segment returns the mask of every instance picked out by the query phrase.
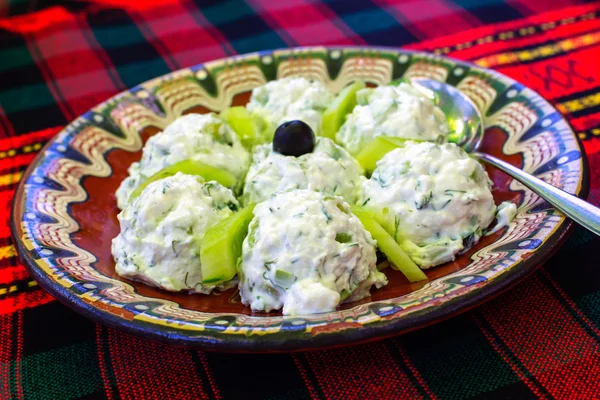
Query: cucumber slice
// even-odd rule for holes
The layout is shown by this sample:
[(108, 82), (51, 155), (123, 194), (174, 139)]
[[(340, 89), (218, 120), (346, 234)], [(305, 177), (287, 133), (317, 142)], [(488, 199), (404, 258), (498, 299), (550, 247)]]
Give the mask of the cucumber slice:
[(237, 183), (237, 179), (232, 173), (209, 165), (200, 161), (192, 160), (185, 160), (178, 163), (174, 164), (159, 171), (138, 186), (131, 194), (128, 201), (130, 202), (137, 198), (148, 185), (153, 182), (162, 179), (172, 176), (180, 172), (191, 175), (196, 175), (201, 177), (206, 181), (214, 180), (226, 187), (231, 188), (235, 187)]
[(239, 106), (224, 109), (220, 114), (220, 118), (224, 120), (236, 133), (244, 146), (249, 148), (264, 141), (262, 132), (265, 124), (259, 116), (251, 113), (244, 107)]
[(369, 212), (359, 207), (352, 207), (352, 212), (361, 222), (367, 231), (369, 231), (378, 244), (379, 249), (386, 255), (393, 268), (402, 272), (410, 282), (415, 282), (428, 279), (423, 272), (408, 256), (385, 229), (377, 222)]
[(321, 127), (321, 135), (334, 140), (337, 133), (344, 122), (347, 114), (351, 113), (353, 109), (357, 104), (356, 97), (356, 93), (361, 89), (365, 88), (365, 83), (361, 81), (356, 81), (342, 90), (336, 97), (326, 110), (323, 115)]
[(407, 139), (397, 138), (399, 137), (379, 136), (373, 140), (358, 154), (356, 158), (360, 165), (370, 174), (375, 170), (377, 161), (378, 161), (389, 152), (399, 147), (403, 147)]
[(253, 217), (253, 213), (254, 205), (251, 205), (221, 221), (207, 230), (204, 236), (199, 242), (202, 278), (202, 283), (206, 285), (215, 285), (232, 279), (237, 273), (237, 262), (242, 252), (242, 244), (248, 232), (248, 226)]
[(343, 289), (340, 294), (340, 303), (344, 301), (348, 298), (349, 298), (352, 293), (353, 292), (345, 289)]
[(412, 85), (410, 79), (406, 78), (399, 78), (392, 80), (389, 84), (389, 85), (396, 86), (400, 85), (402, 83), (409, 84), (407, 85)]
[(373, 88), (367, 88), (359, 90), (356, 94), (356, 98), (357, 104), (363, 106), (368, 105), (368, 99), (372, 92), (373, 92)]
[(287, 271), (278, 269), (275, 272), (275, 283), (281, 286), (281, 287), (288, 288), (296, 281), (296, 277), (291, 273)]

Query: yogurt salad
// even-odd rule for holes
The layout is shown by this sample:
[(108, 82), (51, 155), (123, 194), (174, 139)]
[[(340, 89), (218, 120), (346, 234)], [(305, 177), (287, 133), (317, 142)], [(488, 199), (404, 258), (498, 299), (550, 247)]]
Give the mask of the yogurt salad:
[(402, 82), (398, 86), (392, 85), (361, 89), (357, 94), (358, 104), (349, 115), (336, 136), (336, 140), (352, 154), (355, 155), (375, 138), (379, 136), (384, 136), (439, 142), (446, 142), (449, 131), (445, 116), (441, 109), (435, 105), (433, 100), (417, 89), (406, 83)]
[(298, 77), (275, 80), (253, 90), (248, 106), (225, 109), (219, 114), (191, 114), (182, 116), (146, 142), (141, 160), (131, 165), (128, 176), (116, 192), (121, 231), (111, 245), (118, 275), (171, 291), (206, 294), (238, 286), (241, 302), (255, 312), (267, 313), (280, 310), (285, 315), (298, 315), (333, 311), (343, 303), (369, 298), (371, 292), (389, 284), (385, 273), (396, 269), (410, 282), (428, 279), (423, 270), (449, 261), (476, 244), (497, 217), (496, 230), (508, 225), (517, 212), (514, 204), (504, 203), (497, 209), (492, 196), (492, 183), (483, 167), (453, 143), (447, 143), (448, 127), (444, 114), (433, 100), (406, 82), (368, 89), (364, 82), (354, 82), (335, 96), (321, 83)]
[(408, 141), (404, 147), (391, 151), (380, 160), (370, 179), (363, 183), (363, 206), (379, 215), (384, 225), (413, 261), (422, 268), (426, 268), (454, 260), (455, 255), (479, 240), (485, 228), (493, 221), (496, 209), (491, 192), (492, 183), (481, 165), (453, 143), (440, 145), (429, 142), (420, 143)]
[(240, 292), (243, 303), (251, 306), (253, 310), (269, 311), (283, 308), (283, 314), (310, 313), (332, 311), (345, 299), (359, 300), (369, 295), (369, 291), (372, 286), (379, 288), (387, 283), (387, 277), (376, 269), (376, 243), (362, 225), (359, 219), (351, 213), (350, 205), (341, 198), (303, 189), (279, 193), (256, 206), (248, 234), (243, 244), (240, 268)]
[(304, 154), (298, 157), (285, 155), (273, 150), (272, 145), (265, 144), (257, 147), (253, 155), (253, 160), (245, 180), (243, 200), (245, 204), (255, 203), (269, 199), (274, 193), (295, 189), (308, 189), (342, 197), (350, 203), (354, 203), (358, 200), (361, 180), (364, 179), (364, 171), (355, 159), (351, 157), (347, 151), (327, 138), (321, 137), (316, 139), (316, 143), (312, 152)]
[[(207, 229), (237, 211), (239, 204), (232, 192), (215, 181), (203, 182), (199, 177), (178, 173), (176, 175), (151, 183), (143, 190), (142, 194), (126, 206), (118, 216), (122, 232), (113, 240), (112, 249), (115, 260), (117, 273), (124, 277), (138, 280), (171, 291), (186, 291), (202, 293), (209, 293), (215, 286), (203, 285), (200, 265), (201, 261), (196, 239), (203, 236)], [(224, 282), (225, 287), (230, 283)]]
[(204, 163), (230, 172), (241, 179), (246, 173), (250, 160), (249, 152), (241, 144), (235, 132), (214, 114), (189, 114), (181, 117), (169, 125), (161, 132), (151, 137), (144, 147), (141, 161), (133, 163), (129, 169), (129, 175), (122, 183), (116, 193), (119, 208), (123, 209), (128, 202), (133, 190), (153, 175), (164, 168), (185, 160), (196, 160)]

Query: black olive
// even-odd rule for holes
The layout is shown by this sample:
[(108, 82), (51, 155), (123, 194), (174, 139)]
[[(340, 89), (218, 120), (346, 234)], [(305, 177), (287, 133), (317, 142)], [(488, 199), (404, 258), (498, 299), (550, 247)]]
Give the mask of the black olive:
[(275, 131), (273, 142), (273, 150), (281, 154), (297, 157), (312, 152), (315, 145), (315, 135), (311, 127), (302, 121), (298, 120), (294, 120), (281, 124)]

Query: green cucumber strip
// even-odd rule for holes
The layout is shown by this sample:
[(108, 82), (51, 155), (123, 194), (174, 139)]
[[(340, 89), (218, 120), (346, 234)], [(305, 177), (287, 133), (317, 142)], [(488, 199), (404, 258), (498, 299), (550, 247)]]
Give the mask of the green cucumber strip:
[(130, 202), (137, 198), (150, 183), (172, 176), (180, 172), (186, 174), (200, 176), (206, 181), (214, 180), (226, 187), (231, 188), (235, 187), (237, 180), (233, 174), (227, 171), (209, 165), (200, 161), (192, 160), (185, 160), (167, 167), (159, 171), (138, 186), (131, 194), (128, 201)]
[(439, 103), (439, 99), (438, 95), (434, 92), (419, 85), (413, 85), (409, 78), (398, 78), (396, 79), (391, 81), (389, 85), (396, 86), (401, 85), (399, 84), (404, 83), (410, 85), (414, 88), (418, 90), (422, 93), (427, 97), (430, 98), (437, 106)]
[(419, 267), (415, 264), (390, 235), (373, 217), (369, 212), (359, 207), (352, 207), (352, 212), (361, 222), (367, 231), (369, 231), (378, 244), (379, 249), (386, 255), (393, 268), (402, 272), (410, 282), (417, 282), (428, 278)]
[(263, 138), (262, 129), (263, 124), (260, 117), (251, 113), (244, 107), (239, 106), (227, 108), (220, 112), (220, 116), (236, 133), (245, 147), (251, 147), (261, 142)]
[(390, 266), (390, 264), (389, 260), (385, 260), (377, 264), (377, 267), (378, 271), (384, 270), (386, 268)]
[(370, 174), (376, 169), (376, 163), (388, 153), (395, 149), (404, 145), (405, 139), (378, 136), (367, 145), (356, 157), (356, 159), (363, 168)]
[(410, 85), (412, 85), (410, 79), (406, 78), (398, 78), (393, 80), (388, 84), (392, 86), (397, 86), (403, 83)]
[(353, 238), (351, 235), (344, 233), (337, 233), (335, 239), (336, 241), (343, 244), (345, 243), (349, 243), (351, 242)]
[(242, 244), (248, 232), (248, 226), (253, 217), (254, 205), (251, 205), (221, 221), (207, 230), (204, 236), (199, 242), (202, 279), (202, 283), (205, 284), (215, 285), (232, 279), (237, 274), (237, 264), (242, 252)]
[(295, 276), (291, 273), (284, 270), (277, 269), (276, 271), (275, 269), (275, 282), (281, 286), (288, 288), (295, 282)]
[(340, 294), (340, 303), (346, 300), (352, 293), (353, 292), (345, 289), (343, 289)]
[(357, 81), (343, 89), (325, 111), (323, 115), (321, 127), (321, 135), (334, 140), (337, 133), (345, 121), (346, 115), (352, 112), (352, 111), (357, 104), (356, 95), (357, 92), (365, 87), (365, 83), (361, 81)]
[(368, 99), (372, 92), (373, 92), (373, 88), (367, 88), (359, 90), (356, 94), (356, 98), (357, 104), (363, 106), (368, 105)]
[(407, 141), (422, 142), (425, 140), (415, 139), (406, 139), (398, 137), (388, 136), (380, 136), (381, 140), (386, 141), (384, 142), (390, 143), (394, 145), (398, 148), (400, 147), (404, 147), (404, 146)]
[(376, 163), (388, 153), (397, 148), (403, 147), (407, 141), (422, 142), (424, 140), (414, 139), (407, 139), (389, 136), (378, 136), (373, 140), (358, 154), (356, 158), (360, 165), (365, 169), (368, 174), (370, 174), (376, 169)]

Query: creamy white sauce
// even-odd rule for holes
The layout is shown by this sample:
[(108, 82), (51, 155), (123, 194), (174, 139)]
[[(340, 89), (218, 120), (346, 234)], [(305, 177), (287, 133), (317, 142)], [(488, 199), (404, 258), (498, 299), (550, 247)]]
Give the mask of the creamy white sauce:
[(358, 92), (357, 97), (365, 99), (366, 104), (356, 106), (352, 113), (348, 115), (346, 121), (337, 134), (336, 141), (346, 148), (351, 154), (356, 155), (371, 141), (378, 136), (390, 136), (402, 138), (445, 142), (448, 135), (448, 126), (443, 112), (434, 104), (432, 100), (418, 90), (407, 84), (402, 83), (397, 86), (381, 86), (374, 88), (366, 88)]
[(186, 291), (202, 293), (209, 293), (215, 286), (202, 286), (198, 242), (204, 235), (206, 230), (231, 214), (239, 205), (232, 192), (214, 181), (199, 184), (198, 177), (179, 173), (171, 177), (151, 183), (144, 190), (141, 195), (128, 204), (118, 216), (122, 232), (112, 241), (112, 252), (116, 265), (116, 272), (121, 276), (136, 280), (171, 291)]
[(322, 115), (325, 110), (334, 99), (334, 95), (319, 82), (313, 81), (300, 77), (275, 80), (253, 89), (250, 101), (246, 107), (249, 111), (262, 117), (268, 125), (267, 130), (268, 137), (272, 137), (275, 130), (282, 123), (293, 120), (300, 120), (308, 124), (318, 136), (320, 131)]
[(326, 194), (342, 196), (348, 202), (355, 203), (358, 197), (363, 173), (362, 167), (350, 156), (346, 150), (337, 145), (327, 138), (318, 138), (313, 152), (305, 154), (299, 157), (287, 156), (272, 151), (272, 145), (268, 144), (257, 147), (253, 156), (253, 160), (245, 180), (243, 200), (245, 204), (256, 203), (267, 199), (275, 193), (293, 189), (308, 189), (322, 192)]
[(482, 235), (482, 231), (493, 221), (496, 209), (491, 192), (491, 182), (484, 168), (460, 148), (453, 144), (444, 144), (407, 142), (405, 147), (394, 150), (380, 160), (370, 179), (363, 183), (363, 206), (376, 212), (401, 246), (420, 267), (425, 268), (441, 264), (454, 259), (455, 255), (476, 243)]
[(376, 269), (375, 242), (356, 217), (350, 213), (349, 205), (339, 197), (332, 197), (308, 190), (295, 190), (278, 194), (256, 206), (248, 234), (243, 244), (240, 280), (239, 286), (242, 302), (256, 311), (269, 311), (283, 308), (283, 315), (295, 315), (331, 311), (346, 297), (352, 294), (351, 301), (368, 296), (371, 286), (380, 287), (388, 283), (386, 277)]
[(248, 168), (250, 156), (247, 150), (243, 147), (234, 131), (214, 114), (190, 114), (180, 117), (168, 126), (161, 132), (149, 138), (143, 149), (143, 155), (139, 163), (133, 163), (129, 169), (129, 175), (121, 184), (116, 193), (119, 208), (123, 209), (127, 203), (131, 194), (137, 186), (154, 174), (164, 168), (184, 160), (193, 159), (228, 171), (242, 179)]
[(504, 201), (498, 206), (496, 216), (497, 222), (494, 228), (486, 234), (492, 234), (496, 232), (502, 228), (509, 225), (512, 221), (516, 215), (517, 211), (517, 206), (513, 203), (508, 201)]

